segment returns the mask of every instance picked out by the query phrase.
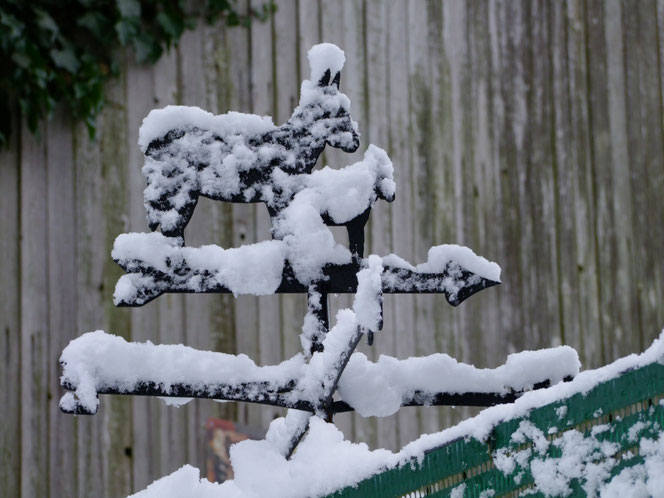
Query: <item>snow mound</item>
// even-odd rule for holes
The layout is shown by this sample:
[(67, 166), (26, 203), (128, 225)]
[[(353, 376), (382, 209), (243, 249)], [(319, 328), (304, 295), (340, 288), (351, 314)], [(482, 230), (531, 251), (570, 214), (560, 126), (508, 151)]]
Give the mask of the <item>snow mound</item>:
[(333, 44), (329, 43), (323, 43), (312, 46), (307, 55), (311, 71), (310, 81), (318, 82), (323, 76), (325, 72), (330, 69), (332, 79), (336, 73), (341, 71), (345, 63), (345, 54), (340, 48)]

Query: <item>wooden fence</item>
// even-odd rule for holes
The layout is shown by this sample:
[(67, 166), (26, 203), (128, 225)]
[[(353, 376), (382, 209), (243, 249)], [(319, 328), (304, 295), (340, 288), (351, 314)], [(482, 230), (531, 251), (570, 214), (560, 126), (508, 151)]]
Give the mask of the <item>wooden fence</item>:
[[(121, 77), (110, 84), (96, 142), (62, 111), (41, 126), (39, 141), (23, 130), (13, 135), (10, 148), (0, 153), (0, 383), (0, 488), (4, 496), (124, 496), (187, 462), (204, 467), (204, 420), (214, 414), (265, 427), (280, 411), (276, 409), (199, 401), (176, 410), (154, 399), (106, 398), (95, 417), (71, 417), (59, 412), (59, 354), (68, 341), (86, 331), (100, 328), (133, 340), (185, 344), (199, 348), (245, 353), (264, 365), (277, 362), (299, 350), (298, 334), (305, 310), (304, 296), (246, 297), (171, 294), (137, 310), (113, 308), (111, 294), (121, 271), (110, 259), (111, 242), (122, 231), (147, 231), (142, 198), (141, 154), (136, 144), (140, 122), (150, 109), (173, 103), (199, 106), (219, 114), (230, 109), (274, 116), (275, 123), (285, 122), (298, 100), (299, 82), (307, 76), (306, 51), (320, 40), (335, 42), (347, 52), (342, 83), (362, 132), (362, 148), (353, 155), (327, 150), (321, 162), (338, 168), (357, 159), (370, 142), (386, 149), (395, 163), (397, 201), (375, 206), (369, 228), (369, 250), (382, 255), (393, 251), (414, 263), (424, 261), (429, 245), (461, 243), (503, 266), (503, 286), (485, 291), (454, 310), (436, 296), (387, 296), (384, 327), (373, 348), (362, 348), (372, 359), (383, 353), (401, 357), (443, 352), (478, 366), (496, 367), (510, 352), (566, 343), (578, 349), (585, 367), (595, 367), (627, 353), (643, 350), (664, 324), (664, 35), (664, 0), (621, 1), (615, 0), (437, 2), (360, 0), (332, 1), (279, 0), (277, 13), (266, 23), (254, 22), (250, 28), (202, 27), (185, 35), (179, 46), (153, 67), (137, 65), (128, 53)], [(471, 413), (468, 409), (406, 408), (393, 417), (378, 420), (340, 414), (337, 422), (349, 438), (394, 449), (424, 432), (436, 431)], [(226, 248), (269, 238), (269, 221), (263, 206), (201, 202), (188, 231), (188, 244), (216, 243)], [(333, 308), (348, 305), (348, 296), (334, 299)]]

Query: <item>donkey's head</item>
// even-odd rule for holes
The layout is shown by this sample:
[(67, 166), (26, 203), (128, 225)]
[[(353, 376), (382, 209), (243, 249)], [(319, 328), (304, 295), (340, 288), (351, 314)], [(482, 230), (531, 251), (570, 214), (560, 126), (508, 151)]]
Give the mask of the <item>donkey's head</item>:
[(289, 122), (298, 128), (306, 129), (313, 140), (313, 147), (322, 147), (327, 144), (333, 147), (339, 148), (345, 152), (354, 152), (359, 146), (359, 136), (357, 123), (350, 117), (350, 101), (346, 95), (339, 91), (341, 72), (345, 59), (344, 53), (336, 45), (326, 43), (313, 46), (308, 55), (311, 71), (311, 79), (303, 81), (301, 89), (300, 103)]

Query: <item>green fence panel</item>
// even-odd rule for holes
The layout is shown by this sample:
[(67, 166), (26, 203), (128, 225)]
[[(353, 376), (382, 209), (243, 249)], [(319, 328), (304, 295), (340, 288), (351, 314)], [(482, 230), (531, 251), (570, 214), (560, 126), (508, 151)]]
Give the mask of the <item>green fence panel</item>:
[[(639, 441), (644, 438), (657, 439), (664, 427), (664, 365), (654, 363), (643, 367), (625, 372), (617, 377), (599, 384), (585, 394), (580, 393), (559, 401), (531, 410), (527, 416), (507, 420), (495, 426), (485, 443), (472, 438), (461, 438), (427, 452), (420, 465), (415, 461), (401, 467), (387, 470), (361, 482), (356, 486), (343, 489), (330, 496), (342, 498), (398, 497), (415, 498), (426, 496), (444, 497), (453, 495), (468, 497), (515, 496), (534, 487), (534, 479), (530, 469), (534, 459), (559, 459), (570, 438), (581, 438), (589, 444), (604, 445), (611, 450), (606, 457), (601, 451), (593, 453), (590, 464), (599, 465), (611, 458), (608, 470), (610, 476), (615, 476), (625, 468), (643, 463), (644, 459), (639, 454)], [(532, 439), (514, 437), (521, 427), (547, 439), (536, 448)], [(583, 482), (573, 478), (569, 483), (570, 496), (586, 496)], [(509, 473), (500, 460), (497, 467), (496, 460), (504, 457), (514, 463), (514, 470)], [(542, 496), (538, 491), (533, 496)]]

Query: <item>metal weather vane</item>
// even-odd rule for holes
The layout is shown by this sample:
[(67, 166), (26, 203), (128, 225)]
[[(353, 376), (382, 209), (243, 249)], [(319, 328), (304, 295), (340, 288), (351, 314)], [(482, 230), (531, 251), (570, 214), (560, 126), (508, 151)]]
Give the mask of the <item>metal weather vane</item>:
[[(384, 150), (370, 145), (361, 161), (338, 170), (312, 170), (326, 144), (351, 153), (359, 147), (357, 124), (350, 117), (350, 100), (338, 89), (345, 56), (334, 44), (320, 44), (310, 51), (311, 78), (302, 83), (300, 103), (287, 122), (277, 128), (269, 118), (237, 113), (216, 116), (196, 108), (173, 106), (151, 112), (141, 127), (139, 143), (146, 157), (143, 172), (148, 182), (144, 195), (149, 227), (162, 232), (122, 234), (116, 240), (111, 256), (127, 273), (117, 283), (114, 299), (117, 306), (141, 306), (163, 294), (177, 292), (250, 294), (307, 293), (308, 311), (301, 336), (304, 353), (279, 365), (266, 368), (244, 363), (230, 354), (199, 352), (186, 347), (131, 343), (101, 332), (87, 334), (76, 340), (62, 353), (62, 385), (68, 392), (59, 403), (65, 413), (95, 414), (100, 393), (218, 399), (259, 403), (294, 409), (287, 418), (289, 441), (282, 450), (288, 457), (305, 431), (311, 413), (331, 421), (336, 413), (354, 410), (353, 401), (333, 398), (354, 350), (364, 334), (371, 340), (382, 327), (382, 295), (386, 293), (442, 293), (453, 307), (483, 289), (499, 284), (499, 268), (464, 248), (449, 245), (431, 248), (428, 262), (414, 267), (397, 256), (364, 256), (364, 228), (376, 200), (391, 201), (395, 198), (392, 164)], [(200, 195), (225, 202), (264, 202), (271, 217), (273, 240), (231, 249), (209, 246), (197, 248), (185, 246), (185, 229)], [(415, 387), (400, 393), (399, 406), (446, 405), (486, 406), (514, 401), (521, 393), (511, 388), (484, 392), (432, 391)], [(356, 293), (354, 308), (338, 315), (336, 325), (330, 329), (327, 294)], [(350, 246), (345, 249), (334, 242), (329, 226), (346, 226)], [(179, 380), (149, 365), (156, 358), (161, 366), (185, 363)], [(541, 379), (534, 387), (548, 386), (548, 379)]]

